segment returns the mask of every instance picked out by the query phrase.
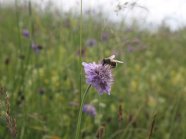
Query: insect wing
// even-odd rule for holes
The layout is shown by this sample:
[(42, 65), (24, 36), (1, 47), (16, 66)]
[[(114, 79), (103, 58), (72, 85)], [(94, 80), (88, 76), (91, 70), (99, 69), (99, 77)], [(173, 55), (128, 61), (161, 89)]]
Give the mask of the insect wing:
[(117, 60), (113, 60), (113, 62), (120, 63), (124, 63), (121, 61)]
[(108, 59), (114, 59), (115, 57), (115, 55), (111, 55), (113, 56), (108, 57)]

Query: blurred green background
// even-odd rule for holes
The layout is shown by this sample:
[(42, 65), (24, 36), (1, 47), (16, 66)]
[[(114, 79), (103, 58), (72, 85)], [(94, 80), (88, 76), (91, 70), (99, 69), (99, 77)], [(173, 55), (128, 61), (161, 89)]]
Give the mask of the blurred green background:
[[(34, 6), (34, 4), (22, 5), (17, 5), (16, 2), (14, 6), (0, 6), (0, 86), (6, 90), (1, 89), (0, 104), (0, 138), (3, 139), (15, 138), (20, 139), (73, 139), (75, 135), (76, 126), (79, 107), (80, 89), (80, 72), (82, 67), (79, 56), (80, 52), (80, 40), (82, 44), (82, 61), (87, 62), (99, 62), (104, 58), (114, 54), (118, 60), (124, 61), (124, 64), (120, 64), (113, 70), (114, 82), (110, 96), (105, 94), (101, 96), (97, 93), (95, 89), (91, 88), (85, 103), (91, 104), (95, 106), (97, 113), (95, 117), (83, 113), (81, 136), (84, 139), (94, 139), (98, 138), (111, 139), (143, 139), (147, 138), (160, 139), (186, 139), (186, 111), (185, 107), (186, 103), (186, 46), (186, 27), (172, 32), (169, 28), (162, 24), (156, 32), (140, 29), (135, 21), (130, 28), (124, 23), (114, 23), (107, 21), (101, 13), (94, 15), (90, 13), (84, 14), (83, 19), (70, 13), (65, 13), (61, 14), (56, 10), (42, 10)], [(10, 117), (16, 119), (16, 129), (17, 133), (16, 138), (12, 136), (7, 125), (7, 99), (5, 92), (9, 96), (10, 110)], [(82, 71), (82, 93), (86, 88), (83, 68)], [(102, 137), (97, 137), (98, 131), (103, 128), (103, 133)], [(152, 135), (149, 135), (152, 128), (153, 127)], [(82, 30), (79, 29), (82, 22)], [(83, 34), (80, 39), (80, 32)]]

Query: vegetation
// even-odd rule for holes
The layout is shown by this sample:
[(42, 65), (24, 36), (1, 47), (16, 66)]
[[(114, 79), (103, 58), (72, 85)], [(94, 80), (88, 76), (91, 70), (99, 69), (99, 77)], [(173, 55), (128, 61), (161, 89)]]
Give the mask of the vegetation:
[[(82, 23), (82, 39), (81, 37), (82, 46), (81, 53), (83, 62), (98, 62), (102, 59), (115, 53), (117, 59), (125, 62), (113, 69), (114, 81), (110, 96), (106, 94), (101, 95), (93, 88), (91, 87), (84, 103), (93, 105), (96, 109), (96, 116), (94, 117), (85, 113), (82, 114), (81, 138), (88, 139), (100, 138), (103, 139), (142, 139), (146, 138), (161, 139), (186, 139), (186, 130), (186, 111), (185, 107), (186, 103), (186, 54), (186, 31), (185, 27), (172, 33), (167, 27), (162, 25), (157, 32), (153, 33), (148, 30), (141, 30), (135, 24), (129, 28), (123, 24), (117, 24), (109, 22), (103, 22), (104, 17), (101, 15), (94, 16), (91, 12), (83, 16)], [(41, 11), (30, 6), (25, 5), (21, 6), (16, 5), (8, 7), (0, 7), (0, 83), (1, 87), (0, 98), (0, 138), (3, 139), (15, 138), (20, 139), (74, 139), (78, 115), (80, 98), (80, 84), (82, 92), (86, 91), (87, 86), (82, 65), (79, 58), (80, 50), (80, 18), (69, 13), (61, 14), (57, 11)]]

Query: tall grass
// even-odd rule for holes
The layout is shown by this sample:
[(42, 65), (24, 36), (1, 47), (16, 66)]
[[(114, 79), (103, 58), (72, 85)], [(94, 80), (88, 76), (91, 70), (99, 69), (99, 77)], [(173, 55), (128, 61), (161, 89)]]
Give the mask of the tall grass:
[[(10, 101), (11, 114), (16, 120), (17, 135), (16, 138), (29, 139), (55, 139), (69, 139), (74, 138), (75, 133), (80, 102), (81, 90), (86, 90), (85, 80), (81, 65), (82, 61), (90, 62), (97, 61), (116, 53), (117, 58), (126, 62), (122, 65), (118, 65), (117, 69), (113, 73), (115, 79), (110, 96), (106, 95), (99, 96), (93, 88), (85, 100), (97, 108), (97, 114), (94, 118), (84, 113), (82, 115), (82, 121), (80, 138), (92, 139), (93, 138), (100, 138), (100, 133), (103, 133), (101, 138), (110, 139), (128, 139), (135, 138), (142, 139), (147, 138), (164, 139), (186, 139), (185, 127), (186, 120), (185, 118), (186, 90), (185, 86), (186, 82), (186, 70), (185, 41), (186, 31), (185, 27), (172, 33), (166, 26), (161, 26), (157, 32), (153, 33), (147, 30), (140, 30), (137, 26), (128, 28), (125, 24), (115, 26), (112, 22), (102, 22), (106, 18), (99, 15), (87, 14), (76, 17), (71, 13), (59, 14), (59, 11), (43, 11), (32, 3), (21, 5), (16, 1), (15, 5), (7, 7), (0, 6), (0, 85), (6, 88)], [(6, 116), (6, 109), (5, 105), (6, 99), (0, 96), (0, 138), (5, 139), (12, 138), (7, 127)], [(31, 37), (27, 38), (21, 34), (24, 28), (28, 29)], [(42, 48), (37, 52), (30, 46), (34, 43)], [(122, 107), (122, 120), (118, 117), (119, 107)], [(157, 113), (152, 131), (150, 134), (154, 117), (153, 113)], [(88, 40), (94, 40), (95, 45), (89, 45)]]

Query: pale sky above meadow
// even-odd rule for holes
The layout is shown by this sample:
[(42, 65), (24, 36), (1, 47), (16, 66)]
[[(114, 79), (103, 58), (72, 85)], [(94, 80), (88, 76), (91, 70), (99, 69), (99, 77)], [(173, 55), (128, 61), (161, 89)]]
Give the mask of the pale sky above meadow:
[[(130, 21), (131, 17), (136, 17), (139, 21), (143, 25), (159, 24), (163, 21), (167, 24), (173, 29), (178, 28), (186, 24), (186, 0), (127, 0), (82, 0), (83, 2), (83, 11), (86, 11), (87, 9), (91, 9), (95, 11), (99, 11), (100, 9), (105, 13), (106, 13), (108, 18), (115, 21), (119, 21), (124, 19), (128, 22)], [(43, 6), (49, 1), (50, 1), (60, 9), (62, 9), (66, 11), (75, 11), (73, 12), (79, 11), (80, 5), (80, 0), (30, 0), (38, 3), (42, 6)], [(134, 9), (127, 8), (122, 8), (121, 10), (117, 12), (118, 3), (119, 4), (123, 7), (125, 2), (127, 2), (131, 3), (136, 2), (137, 4)], [(15, 1), (13, 0), (0, 0), (1, 3), (6, 1)], [(29, 0), (18, 0), (24, 2)]]

